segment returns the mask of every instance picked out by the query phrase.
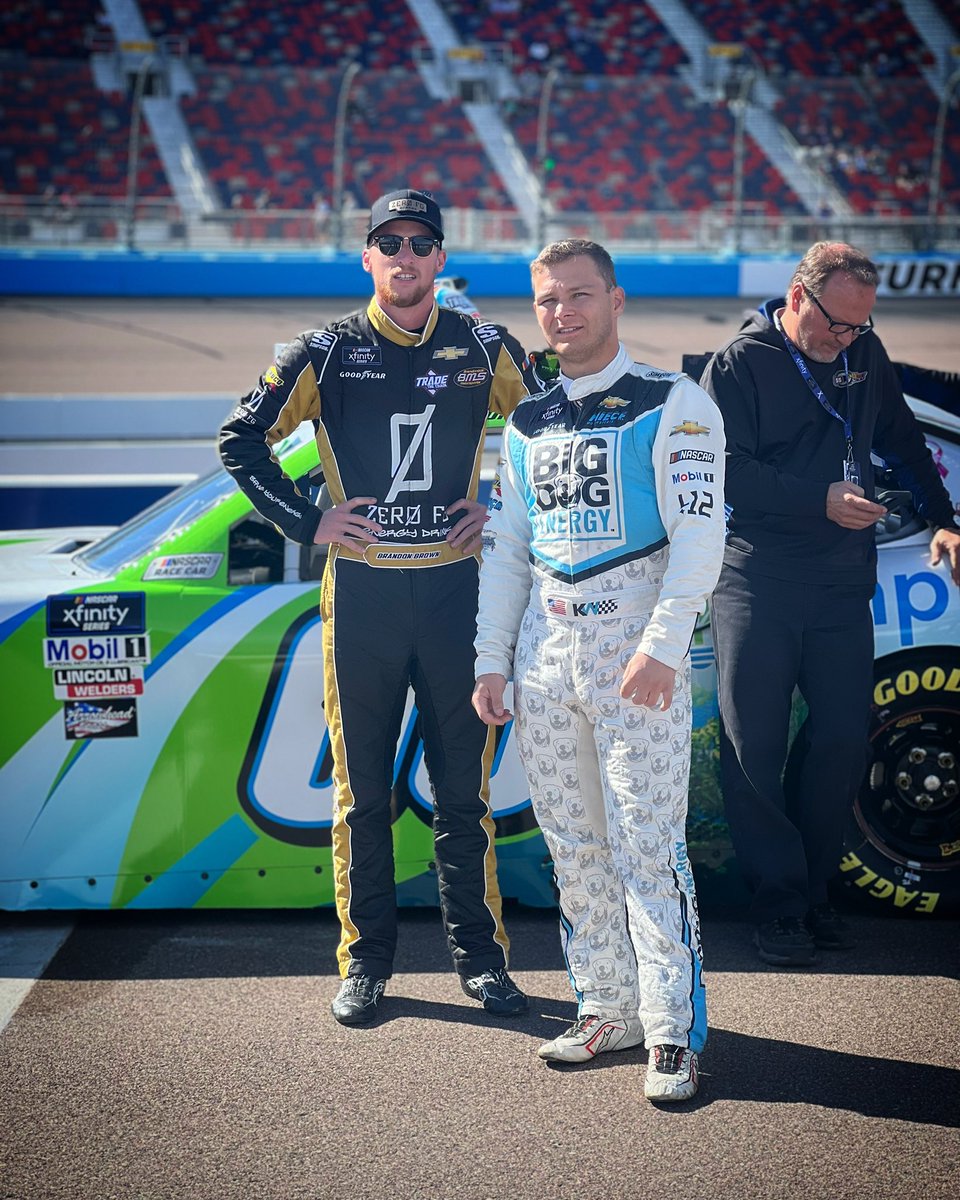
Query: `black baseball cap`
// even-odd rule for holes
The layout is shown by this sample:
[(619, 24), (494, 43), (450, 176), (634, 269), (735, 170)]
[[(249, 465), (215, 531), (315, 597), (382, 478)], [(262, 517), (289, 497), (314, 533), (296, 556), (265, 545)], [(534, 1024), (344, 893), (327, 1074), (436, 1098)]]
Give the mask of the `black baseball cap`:
[(443, 236), (442, 214), (439, 205), (429, 193), (413, 189), (401, 189), (383, 195), (374, 202), (371, 209), (367, 239), (386, 223), (401, 219), (419, 222), (425, 226), (442, 242)]

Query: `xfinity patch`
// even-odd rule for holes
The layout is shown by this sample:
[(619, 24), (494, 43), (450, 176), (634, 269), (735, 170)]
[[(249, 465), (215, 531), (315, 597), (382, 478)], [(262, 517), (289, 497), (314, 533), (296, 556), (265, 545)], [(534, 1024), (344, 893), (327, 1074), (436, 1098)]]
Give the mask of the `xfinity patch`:
[(107, 593), (105, 594), (57, 595), (48, 597), (46, 603), (46, 628), (48, 636), (106, 633), (141, 633), (145, 631), (145, 593)]
[(380, 346), (341, 346), (341, 364), (349, 366), (382, 366), (382, 350)]
[(163, 556), (153, 560), (142, 577), (145, 581), (159, 579), (210, 579), (216, 576), (223, 559), (223, 553), (206, 553)]

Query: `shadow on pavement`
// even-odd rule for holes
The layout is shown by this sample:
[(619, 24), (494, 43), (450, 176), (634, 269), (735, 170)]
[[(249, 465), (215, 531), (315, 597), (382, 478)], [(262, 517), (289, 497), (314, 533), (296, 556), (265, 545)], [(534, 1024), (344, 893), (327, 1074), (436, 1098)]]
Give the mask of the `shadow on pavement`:
[[(793, 1042), (758, 1037), (711, 1026), (708, 1045), (702, 1059), (700, 1093), (692, 1100), (669, 1108), (673, 1113), (694, 1112), (721, 1101), (803, 1105), (854, 1112), (866, 1117), (953, 1128), (960, 1126), (960, 1070), (920, 1063), (849, 1054)], [(647, 1061), (647, 1052), (641, 1048), (604, 1056), (584, 1065), (547, 1064), (548, 1070), (573, 1076), (579, 1072), (638, 1067)]]
[(731, 1100), (781, 1104), (796, 1103), (851, 1111), (869, 1117), (951, 1127), (960, 1126), (960, 1071), (921, 1063), (843, 1053), (806, 1045), (756, 1037), (712, 1027), (704, 1063), (709, 1071), (700, 1095), (690, 1106), (721, 1100)]
[[(17, 913), (0, 916), (0, 932), (72, 923), (73, 932), (44, 974), (53, 979), (121, 979), (304, 976), (335, 977), (339, 924), (332, 908), (309, 910), (265, 910), (48, 913)], [(960, 978), (960, 922), (953, 920), (911, 920), (852, 913), (847, 915), (858, 946), (847, 953), (821, 951), (814, 974)], [(511, 939), (511, 971), (557, 971), (564, 973), (557, 910), (525, 908), (512, 904), (505, 907), (505, 923)], [(760, 963), (751, 943), (752, 926), (743, 912), (701, 916), (705, 972), (767, 973), (782, 970)], [(400, 909), (396, 974), (449, 972), (452, 968), (438, 909)]]

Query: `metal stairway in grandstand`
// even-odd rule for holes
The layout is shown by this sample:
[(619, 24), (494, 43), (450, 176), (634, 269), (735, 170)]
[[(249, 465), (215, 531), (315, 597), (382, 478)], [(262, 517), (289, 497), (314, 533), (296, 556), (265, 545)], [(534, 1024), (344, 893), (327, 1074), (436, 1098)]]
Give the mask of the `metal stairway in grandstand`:
[(168, 95), (143, 95), (142, 111), (176, 200), (185, 216), (197, 216), (216, 211), (220, 206), (215, 190), (207, 176), (175, 97), (195, 90), (195, 84), (183, 57), (169, 53), (152, 38), (148, 31), (136, 0), (102, 0), (106, 20), (113, 32), (116, 44), (115, 52), (109, 55), (94, 53), (92, 67), (99, 86), (124, 90), (137, 86), (143, 73), (154, 71), (163, 78)]
[(935, 66), (922, 68), (924, 76), (939, 99), (952, 72), (960, 68), (960, 58), (953, 52), (960, 43), (960, 31), (955, 30), (932, 0), (902, 0), (905, 14), (935, 59)]
[[(514, 205), (533, 235), (540, 203), (540, 184), (512, 134), (502, 119), (495, 103), (461, 100), (461, 106)], [(449, 98), (452, 94), (445, 70), (437, 65), (447, 63), (450, 55), (464, 48), (456, 32), (436, 0), (405, 0), (433, 52), (433, 61), (418, 60), (418, 67), (430, 94), (438, 98)], [(515, 86), (504, 67), (497, 72), (498, 93), (502, 96), (515, 94)]]
[[(744, 115), (745, 128), (792, 189), (810, 214), (816, 215), (825, 204), (838, 216), (851, 216), (853, 211), (845, 197), (826, 175), (800, 160), (800, 147), (774, 116), (775, 105), (781, 97), (757, 64), (753, 64), (754, 78), (751, 98)], [(687, 55), (690, 65), (681, 68), (679, 73), (698, 100), (708, 102), (716, 100), (716, 92), (711, 83), (710, 39), (701, 25), (680, 0), (647, 0), (651, 8)]]

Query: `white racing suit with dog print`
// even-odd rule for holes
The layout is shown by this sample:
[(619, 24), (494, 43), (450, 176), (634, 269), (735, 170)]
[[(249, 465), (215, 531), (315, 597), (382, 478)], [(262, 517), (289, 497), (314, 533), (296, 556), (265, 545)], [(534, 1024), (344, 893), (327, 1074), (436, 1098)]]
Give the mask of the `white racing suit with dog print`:
[[(723, 555), (723, 422), (713, 401), (689, 378), (633, 363), (622, 346), (612, 364), (594, 376), (562, 381), (547, 394), (522, 402), (506, 426), (498, 481), (493, 490), (481, 574), (476, 673), (513, 676), (517, 745), (529, 779), (534, 809), (553, 859), (559, 892), (564, 951), (582, 1014), (640, 1016), (648, 1048), (666, 1042), (700, 1051), (706, 1039), (706, 1010), (696, 900), (685, 838), (692, 710), (688, 651), (695, 623), (716, 581)], [(638, 650), (676, 670), (675, 692), (668, 712), (635, 705), (618, 694), (625, 667)]]

